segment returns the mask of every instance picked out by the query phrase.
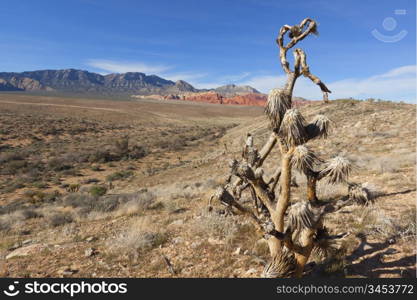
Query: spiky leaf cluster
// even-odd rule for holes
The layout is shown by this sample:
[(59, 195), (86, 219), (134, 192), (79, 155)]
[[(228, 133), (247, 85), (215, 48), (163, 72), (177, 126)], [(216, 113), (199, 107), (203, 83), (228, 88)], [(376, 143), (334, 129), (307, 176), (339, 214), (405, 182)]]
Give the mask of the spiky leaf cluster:
[(294, 109), (288, 109), (285, 113), (278, 133), (283, 140), (285, 141), (288, 146), (295, 146), (303, 144), (307, 139), (307, 133), (305, 127), (305, 120), (301, 113), (297, 109), (293, 108)]
[(296, 147), (291, 160), (291, 165), (297, 169), (299, 171), (305, 174), (307, 174), (310, 172), (314, 171), (314, 167), (322, 161), (309, 149), (309, 148), (304, 145), (300, 145)]
[(314, 246), (312, 250), (312, 254), (321, 259), (325, 259), (336, 253), (337, 253), (341, 246), (341, 241), (338, 239), (333, 239), (329, 238), (329, 233), (327, 227), (323, 227), (318, 230), (317, 231), (314, 237)]
[(266, 264), (264, 269), (260, 277), (267, 278), (287, 278), (294, 277), (296, 271), (296, 267), (297, 263), (293, 252), (284, 247), (281, 252), (274, 256), (268, 264)]
[(316, 214), (311, 205), (309, 201), (301, 201), (292, 205), (289, 211), (288, 216), (287, 230), (291, 232), (300, 231), (304, 229), (314, 229), (317, 223), (320, 218), (320, 214)]
[(320, 172), (321, 175), (326, 177), (328, 182), (332, 184), (346, 182), (351, 172), (352, 168), (351, 162), (346, 158), (342, 156), (337, 156), (327, 161), (325, 167)]
[(310, 139), (317, 138), (327, 138), (330, 131), (330, 127), (331, 123), (330, 119), (325, 116), (326, 115), (316, 115), (312, 122), (306, 126), (306, 130), (308, 135)]
[(278, 131), (283, 117), (286, 111), (291, 108), (291, 97), (285, 90), (281, 89), (273, 89), (268, 93), (268, 98), (265, 109), (265, 112), (270, 121), (271, 126), (274, 131)]

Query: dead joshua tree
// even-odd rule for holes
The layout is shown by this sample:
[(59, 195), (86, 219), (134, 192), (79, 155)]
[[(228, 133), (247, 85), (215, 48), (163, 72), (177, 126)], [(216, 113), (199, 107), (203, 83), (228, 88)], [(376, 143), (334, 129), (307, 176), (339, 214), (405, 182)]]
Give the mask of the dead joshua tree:
[[(285, 25), (281, 28), (277, 40), (279, 48), (281, 65), (287, 75), (287, 81), (283, 88), (270, 90), (265, 112), (270, 122), (272, 133), (260, 151), (254, 145), (253, 136), (248, 134), (240, 162), (234, 159), (230, 163), (231, 172), (224, 185), (219, 188), (209, 201), (210, 209), (212, 200), (217, 200), (227, 206), (228, 211), (236, 210), (250, 217), (254, 223), (268, 241), (271, 259), (264, 269), (263, 277), (300, 277), (313, 250), (324, 254), (330, 242), (345, 236), (330, 236), (323, 224), (324, 215), (335, 211), (345, 205), (344, 201), (322, 205), (318, 203), (316, 193), (316, 183), (324, 178), (331, 184), (346, 182), (351, 169), (349, 161), (339, 155), (323, 163), (306, 144), (312, 139), (326, 138), (329, 132), (330, 121), (325, 115), (318, 115), (308, 124), (299, 111), (292, 107), (292, 94), (296, 80), (302, 75), (310, 79), (319, 86), (323, 94), (324, 102), (328, 102), (328, 95), (330, 91), (318, 77), (310, 73), (305, 52), (299, 48), (294, 50), (294, 67), (292, 71), (287, 60), (287, 52), (310, 34), (317, 34), (317, 23), (313, 20), (307, 17), (298, 25), (291, 26)], [(292, 172), (294, 168), (305, 174), (307, 181), (307, 191), (306, 200), (290, 205)], [(269, 181), (264, 178), (263, 164), (275, 146), (279, 148), (281, 156), (281, 164), (276, 166), (275, 171)], [(253, 201), (253, 207), (249, 208), (239, 203), (242, 193), (245, 189), (249, 191)], [(285, 35), (291, 40), (284, 46)]]

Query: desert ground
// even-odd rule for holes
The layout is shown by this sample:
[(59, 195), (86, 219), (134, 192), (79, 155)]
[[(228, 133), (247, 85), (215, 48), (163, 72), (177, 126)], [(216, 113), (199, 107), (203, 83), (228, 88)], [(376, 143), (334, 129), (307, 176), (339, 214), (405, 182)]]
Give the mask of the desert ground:
[[(267, 243), (248, 219), (238, 214), (225, 215), (223, 205), (214, 202), (214, 210), (208, 211), (208, 201), (218, 185), (223, 183), (228, 174), (228, 161), (232, 158), (240, 158), (247, 132), (254, 136), (255, 144), (261, 146), (268, 138), (268, 124), (261, 107), (208, 104), (177, 101), (153, 101), (149, 100), (121, 101), (41, 96), (4, 92), (0, 97), (0, 274), (4, 277), (259, 277), (268, 258)], [(351, 204), (325, 218), (325, 226), (335, 233), (347, 232), (339, 251), (326, 259), (312, 257), (303, 276), (336, 277), (416, 277), (416, 182), (415, 178), (416, 142), (416, 105), (381, 101), (336, 100), (329, 103), (315, 102), (299, 108), (307, 120), (320, 113), (329, 117), (334, 124), (329, 139), (313, 141), (311, 147), (325, 159), (341, 152), (356, 165), (349, 181), (365, 185), (372, 195), (372, 201), (367, 205)], [(324, 202), (339, 200), (347, 195), (347, 185), (335, 185), (319, 182), (318, 199)], [(305, 177), (296, 173), (297, 187), (293, 187), (292, 201), (301, 201), (305, 196)], [(275, 149), (264, 165), (272, 171), (279, 160), (279, 152)], [(248, 196), (243, 196), (243, 203), (250, 201)]]

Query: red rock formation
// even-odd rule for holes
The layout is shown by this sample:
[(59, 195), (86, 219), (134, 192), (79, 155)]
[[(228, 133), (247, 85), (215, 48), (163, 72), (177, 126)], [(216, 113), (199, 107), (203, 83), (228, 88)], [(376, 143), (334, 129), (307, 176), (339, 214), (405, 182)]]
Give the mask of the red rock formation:
[[(208, 92), (198, 93), (190, 93), (183, 96), (182, 100), (200, 102), (219, 104), (243, 105), (256, 106), (264, 106), (267, 100), (267, 96), (263, 94), (250, 93), (245, 95), (236, 95), (232, 97), (225, 97), (218, 93), (213, 91)], [(170, 99), (175, 99), (174, 97)]]
[[(132, 97), (143, 99), (154, 99), (171, 101), (172, 100), (178, 100), (198, 102), (217, 104), (235, 105), (258, 106), (264, 107), (267, 100), (267, 95), (259, 93), (250, 93), (242, 95), (237, 95), (229, 97), (225, 97), (218, 93), (214, 91), (209, 91), (207, 92), (201, 92), (195, 93), (191, 92), (179, 95), (177, 94), (169, 94), (164, 96), (160, 95), (153, 95), (141, 96), (137, 95)], [(293, 107), (301, 107), (312, 102), (301, 98), (293, 98)]]
[(242, 105), (255, 106), (265, 106), (265, 104), (267, 100), (267, 96), (263, 94), (262, 94), (248, 93), (250, 94), (242, 95), (238, 95), (224, 99), (223, 103), (226, 104)]
[(218, 104), (223, 104), (223, 96), (216, 92), (210, 91), (211, 92), (194, 93), (190, 93), (183, 96), (183, 100), (189, 101), (202, 102)]

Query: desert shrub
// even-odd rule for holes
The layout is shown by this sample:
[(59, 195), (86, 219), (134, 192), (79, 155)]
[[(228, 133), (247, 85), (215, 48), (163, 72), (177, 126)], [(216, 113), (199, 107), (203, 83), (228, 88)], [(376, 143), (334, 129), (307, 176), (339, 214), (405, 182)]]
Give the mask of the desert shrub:
[(8, 231), (12, 228), (11, 227), (10, 223), (7, 222), (1, 219), (0, 220), (0, 232), (3, 231)]
[(127, 255), (131, 255), (136, 256), (142, 252), (148, 251), (166, 242), (168, 238), (168, 234), (155, 226), (148, 218), (142, 218), (135, 221), (126, 228), (126, 230), (120, 233), (114, 238), (110, 239), (108, 242), (109, 250), (114, 253)]
[(93, 209), (94, 211), (103, 212), (110, 212), (115, 210), (119, 205), (119, 201), (117, 197), (118, 196), (111, 195), (107, 195), (109, 196), (105, 196), (101, 197), (97, 200), (95, 205)]
[(347, 189), (345, 185), (341, 184), (330, 184), (324, 181), (320, 181), (317, 185), (317, 195), (320, 200), (325, 202), (343, 198), (347, 193)]
[(46, 196), (46, 193), (36, 190), (28, 190), (24, 192), (24, 198), (31, 203), (38, 203), (43, 202)]
[(93, 196), (89, 194), (79, 193), (71, 193), (64, 197), (62, 201), (65, 207), (66, 206), (70, 206), (74, 208), (82, 208), (84, 213), (87, 213), (93, 210), (98, 200), (98, 198)]
[(401, 232), (409, 232), (408, 230), (413, 228), (413, 221), (415, 225), (415, 214), (414, 218), (409, 216), (404, 218), (400, 222), (391, 217), (384, 213), (384, 211), (374, 204), (366, 207), (356, 207), (353, 212), (353, 214), (358, 216), (353, 224), (356, 232), (359, 233), (382, 240), (387, 239), (392, 237), (401, 236)]
[(107, 191), (107, 188), (105, 186), (95, 185), (91, 187), (89, 191), (92, 196), (96, 196), (96, 197), (105, 195)]
[(28, 163), (26, 161), (22, 160), (13, 160), (3, 164), (1, 169), (0, 174), (7, 175), (15, 175), (19, 173), (20, 172), (24, 172), (27, 167), (28, 167)]
[(133, 176), (133, 172), (131, 171), (117, 171), (119, 172), (115, 172), (107, 176), (106, 179), (108, 181), (113, 181), (125, 179), (129, 177)]
[(3, 152), (5, 153), (0, 153), (0, 163), (4, 164), (5, 163), (12, 161), (16, 161), (23, 160), (25, 159), (25, 155), (21, 153), (17, 152)]
[(73, 218), (72, 218), (71, 214), (67, 213), (56, 213), (50, 216), (49, 217), (48, 221), (50, 225), (50, 226), (55, 227), (59, 226), (73, 222)]
[(37, 182), (33, 182), (32, 185), (35, 188), (43, 189), (48, 187), (47, 183), (43, 182), (35, 181)]
[(156, 143), (155, 146), (162, 149), (172, 151), (179, 151), (183, 149), (187, 144), (185, 139), (181, 138), (175, 138), (168, 140), (169, 139), (162, 140)]
[(123, 202), (120, 206), (118, 210), (118, 215), (130, 215), (140, 213), (146, 210), (154, 207), (155, 202), (156, 198), (155, 194), (148, 192), (142, 193), (135, 193), (127, 195)]
[(44, 193), (43, 202), (47, 203), (51, 203), (57, 201), (60, 197), (61, 195), (59, 191), (55, 190), (49, 193)]
[(2, 187), (3, 192), (8, 193), (13, 192), (18, 189), (24, 188), (25, 186), (25, 184), (19, 180), (14, 180), (16, 181), (13, 181), (8, 185), (3, 188)]
[(23, 219), (25, 220), (35, 218), (39, 218), (43, 216), (35, 211), (36, 210), (30, 209), (24, 209), (19, 212), (22, 218)]
[(144, 147), (139, 145), (135, 145), (131, 148), (129, 152), (129, 158), (134, 159), (139, 159), (144, 157), (148, 154), (148, 150)]
[(54, 171), (62, 171), (71, 169), (73, 167), (67, 161), (63, 160), (60, 158), (54, 158), (50, 160), (49, 160), (47, 164), (48, 167)]
[(93, 171), (99, 172), (97, 171), (103, 171), (103, 169), (98, 165), (93, 165), (89, 168)]
[(127, 155), (129, 150), (129, 138), (128, 136), (124, 136), (124, 137), (117, 139), (114, 144), (115, 146), (115, 150), (119, 157), (123, 157)]
[(402, 239), (409, 240), (415, 240), (417, 236), (416, 214), (416, 208), (414, 208), (407, 210), (403, 215), (401, 225), (399, 231), (399, 235)]
[(130, 193), (114, 195), (110, 195), (94, 196), (90, 194), (78, 193), (72, 193), (63, 198), (63, 204), (66, 206), (70, 206), (74, 208), (80, 208), (79, 214), (85, 215), (93, 211), (100, 212), (110, 212), (118, 209), (117, 214), (121, 215), (128, 214), (135, 214), (143, 211), (152, 208), (155, 202), (156, 197), (153, 193), (145, 191), (147, 192)]
[(9, 214), (16, 211), (26, 208), (31, 208), (30, 204), (28, 207), (27, 202), (25, 199), (19, 199), (10, 203), (0, 206), (0, 215)]
[(88, 162), (93, 163), (103, 163), (108, 162), (113, 160), (113, 156), (111, 154), (109, 150), (96, 150), (88, 154)]
[(194, 224), (193, 229), (194, 233), (202, 237), (214, 237), (225, 240), (226, 244), (232, 244), (239, 232), (239, 225), (231, 218), (223, 216), (218, 214), (212, 213), (203, 214)]

